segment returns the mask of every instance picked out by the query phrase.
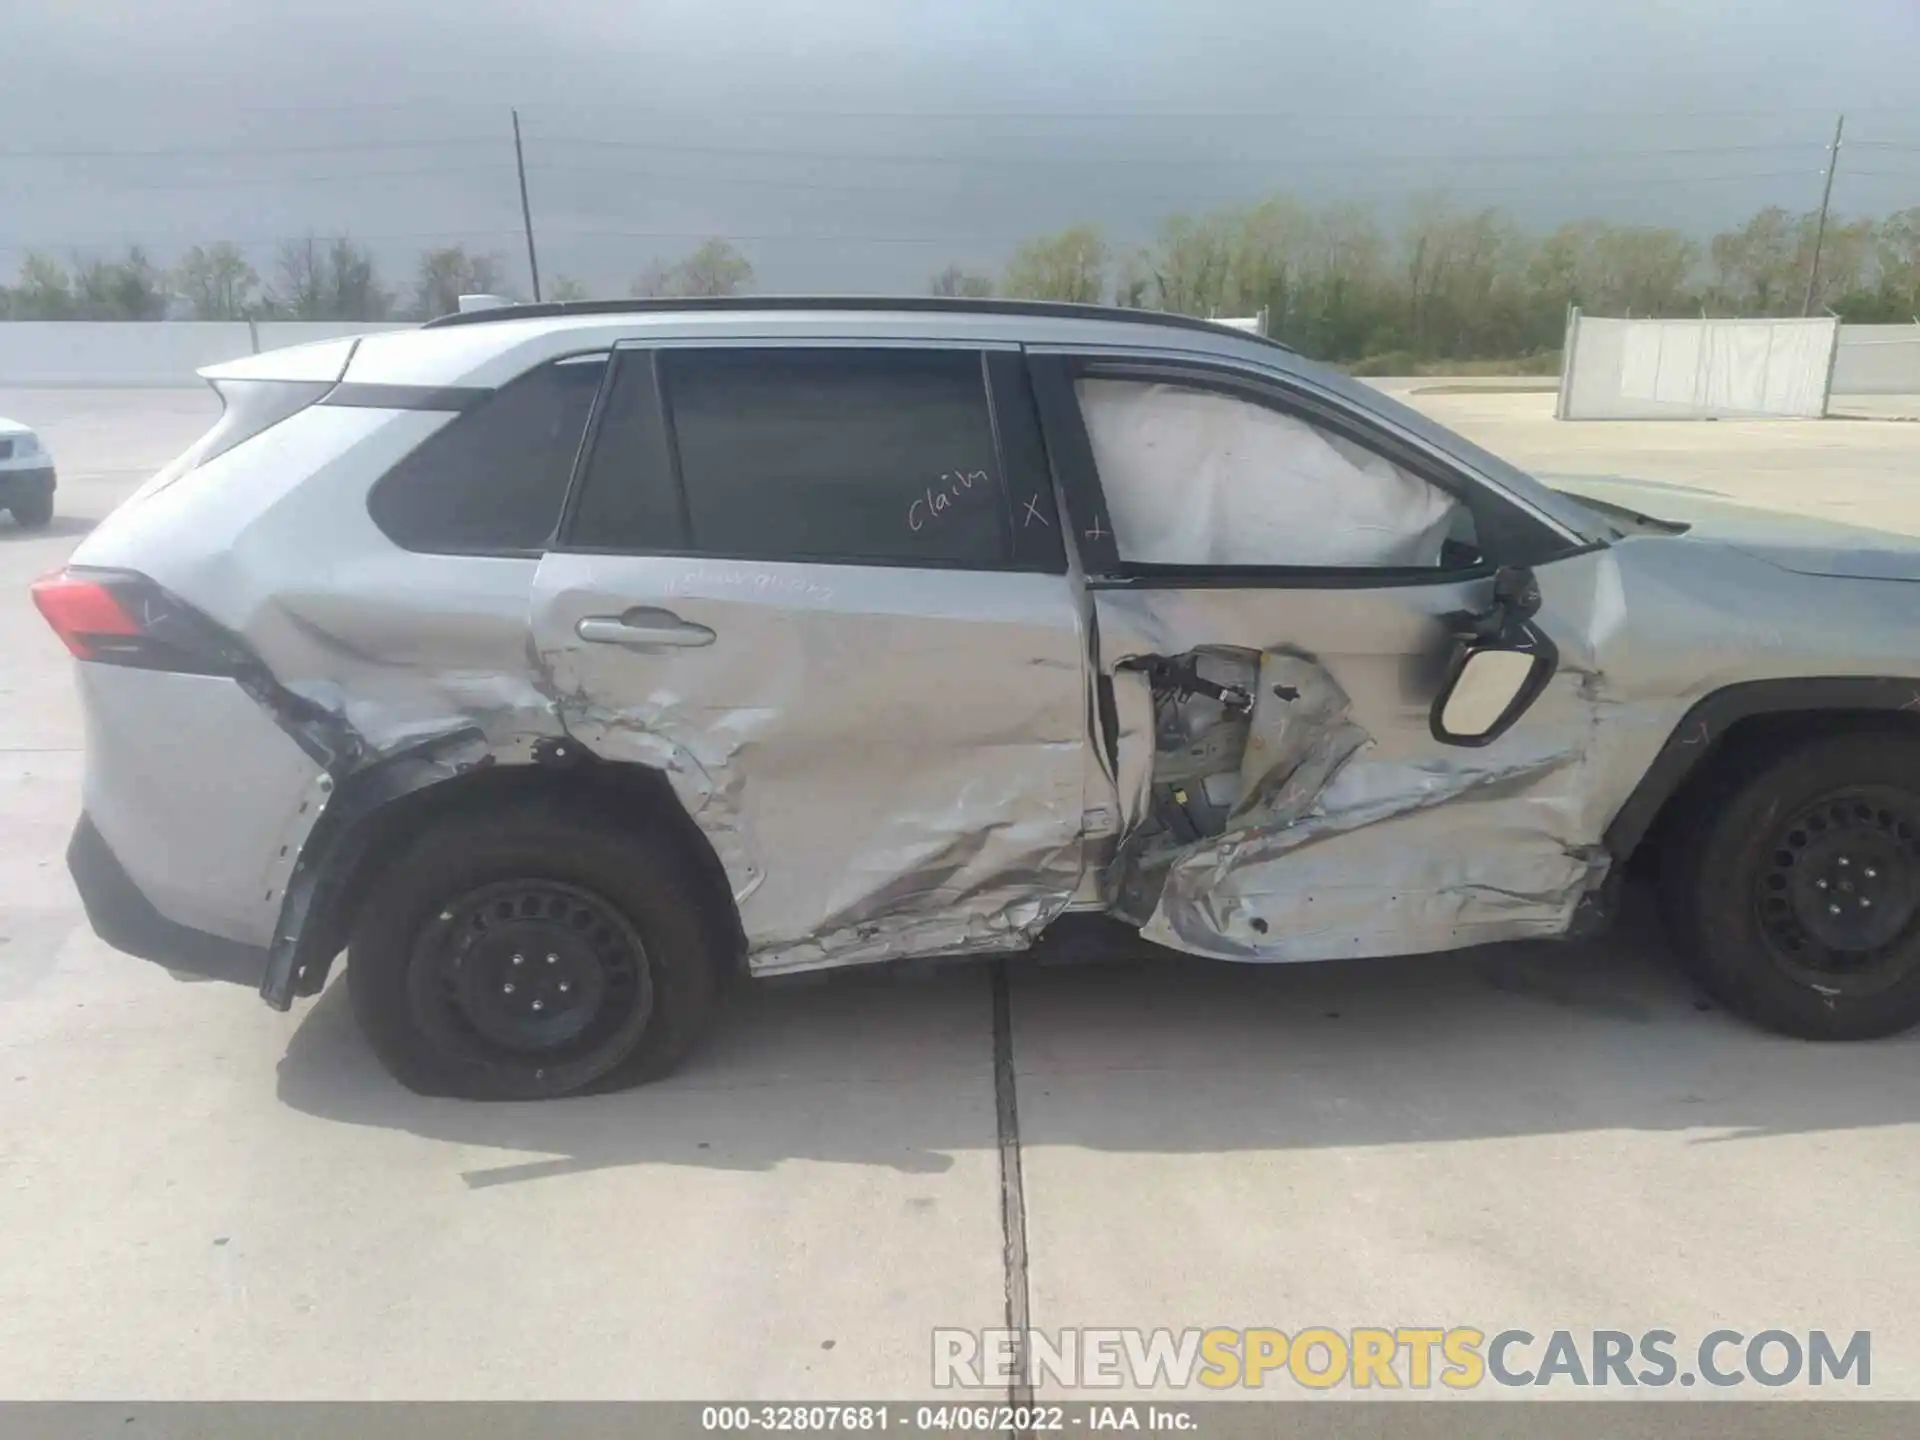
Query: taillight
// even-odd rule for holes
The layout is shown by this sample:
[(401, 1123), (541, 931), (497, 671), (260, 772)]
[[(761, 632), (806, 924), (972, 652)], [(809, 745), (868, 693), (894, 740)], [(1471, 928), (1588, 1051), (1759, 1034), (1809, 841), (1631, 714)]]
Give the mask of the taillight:
[(30, 590), (36, 606), (71, 653), (84, 661), (207, 675), (236, 675), (247, 654), (226, 632), (145, 577), (132, 572), (70, 569), (53, 573), (34, 582)]
[(77, 578), (62, 572), (35, 581), (30, 592), (37, 607), (64, 644), (78, 659), (96, 659), (96, 644), (107, 640), (121, 640), (140, 635), (140, 625), (108, 587), (95, 581)]

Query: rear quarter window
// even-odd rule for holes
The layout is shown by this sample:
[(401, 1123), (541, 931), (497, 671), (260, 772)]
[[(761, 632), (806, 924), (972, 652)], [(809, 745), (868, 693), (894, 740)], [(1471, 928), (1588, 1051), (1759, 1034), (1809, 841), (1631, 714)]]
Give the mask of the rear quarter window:
[(608, 360), (598, 355), (552, 362), (515, 379), (429, 437), (381, 478), (368, 499), (370, 516), (389, 538), (406, 549), (437, 553), (517, 553), (543, 550), (555, 531), (592, 405)]

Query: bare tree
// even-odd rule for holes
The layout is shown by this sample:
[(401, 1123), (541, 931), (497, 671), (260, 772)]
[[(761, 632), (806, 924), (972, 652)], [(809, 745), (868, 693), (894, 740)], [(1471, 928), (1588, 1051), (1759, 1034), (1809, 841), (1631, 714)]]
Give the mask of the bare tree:
[(583, 301), (591, 298), (589, 290), (585, 283), (575, 277), (563, 274), (555, 277), (547, 287), (546, 299), (562, 303)]
[(325, 252), (320, 241), (311, 235), (297, 239), (289, 239), (281, 244), (276, 255), (274, 283), (268, 297), (270, 308), (290, 318), (308, 320), (327, 318), (328, 290)]
[(1884, 309), (1883, 318), (1912, 318), (1920, 314), (1920, 206), (1900, 211), (1883, 219), (1876, 228), (1876, 248), (1875, 263), (1879, 291)]
[(276, 276), (263, 308), (287, 318), (317, 320), (379, 321), (390, 317), (394, 297), (379, 281), (376, 262), (369, 251), (343, 236), (324, 242), (312, 235), (282, 243), (276, 258)]
[(629, 292), (636, 297), (714, 297), (745, 293), (751, 286), (754, 278), (751, 264), (728, 242), (716, 238), (705, 241), (691, 254), (672, 264), (655, 261), (633, 281)]
[(380, 321), (388, 318), (393, 311), (394, 295), (379, 283), (377, 267), (371, 252), (343, 236), (332, 240), (326, 255), (326, 277), (331, 318), (360, 321)]
[(194, 245), (178, 263), (173, 272), (173, 284), (191, 308), (195, 319), (228, 321), (246, 318), (256, 307), (260, 277), (238, 248), (225, 241), (208, 246)]
[(472, 254), (457, 245), (427, 251), (421, 256), (415, 286), (413, 309), (417, 316), (428, 319), (456, 312), (461, 294), (497, 293), (503, 285), (502, 267), (498, 257), (490, 254)]
[(11, 309), (15, 318), (30, 320), (61, 320), (73, 318), (78, 309), (70, 275), (60, 261), (41, 252), (29, 251), (23, 260), (17, 282), (12, 291)]
[(1805, 270), (1798, 265), (1800, 245), (1795, 217), (1783, 207), (1770, 206), (1755, 214), (1740, 229), (1715, 235), (1709, 248), (1715, 274), (1714, 295), (1719, 307), (1736, 314), (1763, 315), (1797, 313), (1800, 296), (1796, 286), (1804, 281)]
[(935, 296), (963, 298), (984, 298), (993, 295), (993, 283), (991, 277), (964, 269), (958, 263), (952, 263), (934, 275), (929, 283), (929, 293)]
[(1015, 297), (1096, 304), (1105, 292), (1108, 247), (1096, 226), (1079, 225), (1050, 236), (1040, 237), (1020, 245), (1007, 265), (1004, 292)]
[(164, 279), (139, 246), (132, 246), (122, 260), (75, 260), (73, 279), (74, 298), (79, 318), (152, 321), (164, 317), (169, 301)]

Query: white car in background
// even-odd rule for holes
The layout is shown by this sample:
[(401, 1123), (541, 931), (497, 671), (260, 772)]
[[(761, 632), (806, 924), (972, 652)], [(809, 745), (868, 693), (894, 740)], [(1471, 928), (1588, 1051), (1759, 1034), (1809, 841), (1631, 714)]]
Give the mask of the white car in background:
[(52, 459), (33, 429), (0, 415), (0, 509), (9, 510), (16, 524), (25, 529), (38, 529), (50, 524), (54, 511), (55, 471)]

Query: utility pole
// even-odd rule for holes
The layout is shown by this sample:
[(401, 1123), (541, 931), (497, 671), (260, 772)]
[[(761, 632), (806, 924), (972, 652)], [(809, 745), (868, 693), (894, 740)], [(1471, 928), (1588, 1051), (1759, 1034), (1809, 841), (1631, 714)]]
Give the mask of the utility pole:
[(512, 110), (512, 119), (517, 171), (531, 281), (533, 299), (537, 304), (541, 299), (541, 289), (530, 209), (520, 124), (517, 107)]
[(1844, 113), (1838, 118), (1826, 168), (1822, 199), (1819, 212), (1815, 239), (1803, 307), (1803, 316), (1812, 316), (1817, 288), (1822, 247), (1828, 218), (1831, 195), (1844, 129)]

